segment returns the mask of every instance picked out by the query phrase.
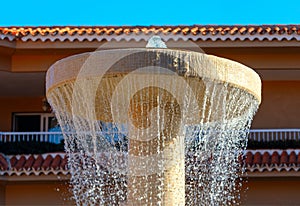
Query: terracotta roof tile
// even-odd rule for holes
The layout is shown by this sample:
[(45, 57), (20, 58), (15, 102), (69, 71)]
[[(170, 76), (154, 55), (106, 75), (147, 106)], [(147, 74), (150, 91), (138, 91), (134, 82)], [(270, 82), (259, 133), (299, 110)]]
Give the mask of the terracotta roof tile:
[(0, 153), (0, 170), (7, 170), (8, 168), (8, 163), (4, 155)]
[(253, 155), (252, 152), (248, 151), (246, 154), (246, 156), (245, 163), (249, 165), (252, 164)]
[(11, 167), (14, 167), (16, 164), (18, 160), (17, 160), (16, 156), (12, 156), (14, 157), (10, 158), (10, 161)]
[(27, 170), (31, 168), (32, 167), (35, 160), (32, 154), (27, 160), (24, 166), (25, 169)]
[(288, 164), (289, 163), (288, 160), (288, 155), (286, 151), (283, 151), (280, 157), (280, 163), (283, 164)]
[(294, 150), (290, 149), (292, 150), (256, 150), (248, 151), (245, 163), (247, 171), (253, 172), (256, 171), (262, 172), (267, 171), (300, 171), (300, 150)]
[[(67, 169), (67, 159), (65, 153), (53, 153), (55, 154), (32, 155), (17, 155), (5, 156), (0, 153), (0, 175), (22, 175), (24, 174), (29, 175), (33, 174), (35, 175), (46, 174), (44, 175), (51, 174), (56, 174), (60, 173), (67, 174), (70, 172)], [(5, 167), (1, 167), (1, 165), (8, 165)]]
[(33, 167), (33, 169), (37, 170), (41, 168), (43, 162), (43, 158), (40, 154), (35, 160)]
[(290, 164), (296, 164), (297, 162), (297, 157), (295, 152), (293, 151), (292, 151), (289, 157), (289, 160)]
[(25, 156), (21, 156), (20, 159), (19, 159), (14, 167), (17, 171), (21, 170), (25, 164), (26, 162), (26, 157)]
[(47, 155), (46, 159), (43, 161), (45, 162), (43, 162), (41, 167), (45, 170), (48, 170), (51, 166), (52, 161), (53, 159), (51, 155)]
[(262, 160), (262, 164), (265, 165), (269, 165), (270, 163), (270, 154), (268, 152), (264, 152), (263, 155)]
[(272, 154), (271, 159), (271, 164), (279, 164), (280, 163), (279, 160), (279, 155), (277, 151), (276, 151)]
[(120, 40), (125, 39), (146, 40), (150, 37), (145, 38), (145, 35), (161, 35), (165, 40), (170, 39), (179, 39), (174, 36), (179, 36), (184, 40), (205, 40), (209, 39), (214, 40), (220, 40), (224, 41), (229, 40), (253, 40), (257, 39), (262, 40), (281, 40), (285, 39), (289, 40), (294, 39), (300, 40), (300, 25), (235, 25), (231, 26), (227, 25), (194, 25), (190, 26), (125, 26), (113, 27), (109, 26), (75, 27), (70, 26), (64, 27), (4, 27), (0, 27), (0, 37), (3, 39), (7, 38), (11, 41), (17, 39), (24, 41), (32, 40), (33, 41), (39, 40), (44, 41), (48, 40), (55, 41), (65, 41), (66, 39), (72, 41), (77, 40), (81, 41), (88, 40), (90, 41), (95, 40), (101, 41), (102, 40), (112, 40), (110, 39)]
[(67, 156), (64, 156), (64, 157), (61, 162), (60, 167), (62, 169), (67, 169)]
[(258, 152), (256, 152), (254, 156), (253, 163), (254, 164), (261, 164), (261, 154)]
[(58, 169), (60, 166), (62, 160), (61, 156), (57, 155), (58, 156), (54, 156), (56, 157), (54, 158), (50, 167), (56, 169)]
[[(52, 154), (34, 155), (18, 155), (6, 156), (0, 153), (0, 175), (24, 175), (57, 174), (61, 173), (66, 175), (70, 173), (67, 166), (67, 157), (65, 153), (50, 153)], [(300, 171), (300, 150), (250, 150), (246, 152), (245, 159), (244, 163), (246, 168), (246, 171), (253, 172), (257, 171), (261, 172), (272, 171)]]

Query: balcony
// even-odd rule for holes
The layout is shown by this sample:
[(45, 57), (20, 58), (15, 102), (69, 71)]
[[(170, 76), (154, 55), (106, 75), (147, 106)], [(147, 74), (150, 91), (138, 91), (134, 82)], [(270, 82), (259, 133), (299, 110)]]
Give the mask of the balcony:
[[(63, 138), (62, 132), (0, 132), (0, 142), (31, 142), (29, 141), (43, 142), (60, 143)], [(300, 143), (300, 129), (251, 129), (249, 135), (249, 141), (265, 142), (284, 141), (299, 141)]]
[[(38, 149), (38, 153), (64, 151), (63, 142), (63, 136), (61, 132), (0, 132), (0, 152), (6, 151), (8, 146), (14, 149), (12, 154), (23, 153), (34, 153)], [(300, 129), (254, 129), (250, 131), (248, 145), (248, 149), (281, 149), (296, 148), (300, 147)], [(19, 147), (24, 148), (18, 150)]]
[(252, 129), (254, 130), (250, 130), (249, 139), (249, 141), (266, 142), (286, 141), (300, 141), (300, 129)]
[(46, 142), (58, 144), (63, 140), (63, 137), (62, 132), (0, 132), (0, 142), (42, 142), (40, 143)]
[(38, 154), (56, 152), (60, 152), (64, 151), (63, 136), (61, 132), (0, 132), (0, 153), (3, 153), (7, 155), (28, 154)]

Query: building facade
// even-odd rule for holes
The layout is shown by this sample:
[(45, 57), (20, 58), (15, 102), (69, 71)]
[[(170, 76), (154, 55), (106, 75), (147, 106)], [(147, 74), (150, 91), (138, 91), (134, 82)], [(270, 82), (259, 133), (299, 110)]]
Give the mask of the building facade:
[[(252, 125), (252, 130), (249, 137), (249, 147), (246, 152), (244, 163), (247, 171), (245, 175), (248, 180), (244, 185), (248, 188), (242, 196), (242, 205), (300, 205), (300, 169), (300, 73), (300, 25), (230, 26), (207, 26), (195, 25), (191, 26), (110, 27), (18, 27), (0, 28), (0, 140), (2, 144), (9, 142), (28, 142), (35, 140), (41, 145), (46, 142), (56, 144), (60, 143), (61, 137), (60, 132), (55, 129), (56, 123), (53, 115), (45, 98), (45, 74), (49, 67), (55, 62), (63, 58), (76, 54), (98, 50), (122, 48), (145, 47), (149, 38), (154, 35), (159, 35), (166, 43), (169, 48), (189, 50), (211, 54), (237, 61), (254, 69), (262, 77), (262, 103)], [(61, 205), (74, 204), (69, 196), (67, 160), (65, 154), (60, 151), (41, 151), (24, 154), (16, 152), (8, 153), (2, 148), (0, 159), (0, 204), (7, 205)]]

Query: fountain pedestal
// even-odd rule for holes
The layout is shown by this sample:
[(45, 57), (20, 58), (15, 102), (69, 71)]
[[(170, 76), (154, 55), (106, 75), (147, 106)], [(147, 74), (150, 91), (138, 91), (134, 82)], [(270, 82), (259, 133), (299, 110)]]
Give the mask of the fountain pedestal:
[[(69, 57), (54, 64), (47, 72), (47, 98), (55, 113), (64, 133), (75, 199), (78, 205), (118, 205), (122, 202), (128, 205), (235, 205), (236, 181), (239, 177), (239, 165), (238, 158), (243, 151), (252, 118), (261, 100), (261, 84), (259, 76), (248, 67), (232, 61), (205, 54), (167, 49), (122, 49), (116, 50), (98, 51)], [(104, 124), (112, 126), (107, 129), (108, 134), (104, 133)], [(122, 139), (125, 135), (127, 140)]]
[[(135, 205), (184, 205), (185, 201), (185, 172), (184, 137), (176, 137), (166, 143), (155, 139), (154, 141), (144, 142), (129, 140), (129, 173), (131, 173), (128, 178), (128, 203)], [(144, 148), (144, 150), (141, 157), (141, 148)], [(161, 144), (159, 149), (157, 144)]]

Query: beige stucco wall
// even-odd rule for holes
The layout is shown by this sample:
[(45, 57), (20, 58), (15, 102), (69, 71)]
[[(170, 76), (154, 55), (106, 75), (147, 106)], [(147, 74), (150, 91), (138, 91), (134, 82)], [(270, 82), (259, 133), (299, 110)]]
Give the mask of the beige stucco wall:
[[(299, 120), (300, 114), (300, 81), (263, 81), (262, 103), (254, 120), (251, 128), (299, 128), (300, 124)], [(42, 112), (42, 97), (16, 97), (6, 98), (0, 97), (0, 131), (10, 131), (12, 123), (12, 112)]]
[[(90, 51), (90, 49), (82, 49), (78, 48), (76, 49), (58, 49), (60, 50), (52, 49), (48, 49), (30, 50), (32, 49), (26, 50), (18, 50), (11, 56), (11, 60), (10, 71), (15, 72), (40, 72), (47, 71), (50, 66), (57, 61), (71, 55), (77, 54), (85, 52)], [(1, 62), (1, 57), (0, 60)]]
[(291, 205), (300, 205), (300, 177), (266, 177), (264, 178), (260, 177), (255, 178), (249, 178), (249, 182), (243, 185), (249, 188), (244, 195), (243, 193), (243, 205), (252, 206), (277, 206), (282, 205), (286, 206)]
[[(242, 197), (242, 205), (249, 206), (272, 206), (283, 205), (287, 206), (292, 205), (300, 205), (300, 177), (249, 177), (247, 182), (244, 183), (244, 188), (247, 188), (246, 191), (241, 193)], [(39, 182), (35, 181), (20, 181), (22, 182), (7, 183), (5, 191), (2, 187), (2, 193), (5, 192), (5, 205), (9, 206), (18, 205), (22, 206), (27, 205), (47, 205), (51, 206), (58, 205), (75, 205), (71, 199), (71, 195), (68, 184), (62, 181), (43, 181)], [(3, 196), (0, 195), (0, 203), (4, 204)]]
[[(299, 128), (300, 124), (299, 120), (300, 114), (300, 81), (264, 81), (263, 84), (262, 99), (262, 103), (253, 121), (252, 128)], [(8, 98), (0, 97), (0, 131), (10, 131), (12, 124), (12, 112), (42, 112), (42, 97), (14, 97)]]
[(43, 112), (42, 107), (42, 101), (43, 97), (9, 97), (3, 98), (5, 97), (0, 97), (0, 131), (11, 131), (12, 123), (12, 114), (16, 112)]
[(262, 103), (254, 119), (252, 127), (255, 128), (300, 128), (300, 123), (299, 119), (300, 115), (300, 81), (263, 81), (262, 99)]
[(6, 190), (6, 186), (5, 182), (0, 182), (0, 205), (5, 205), (5, 199), (6, 201), (5, 194), (6, 196), (6, 191), (5, 188)]
[(62, 205), (75, 205), (74, 202), (70, 199), (71, 195), (65, 182), (50, 181), (52, 182), (19, 182), (11, 183), (7, 184), (6, 189), (5, 198), (6, 206), (20, 205), (21, 206), (29, 205), (31, 206), (36, 205), (40, 206), (45, 205), (49, 206)]
[(39, 54), (16, 54), (12, 56), (12, 64), (11, 71), (16, 72), (29, 72), (46, 71), (54, 62), (67, 56), (68, 55), (57, 55), (56, 53), (50, 54), (52, 55), (46, 54), (41, 53)]
[[(298, 118), (300, 115), (300, 110), (298, 105), (300, 105), (300, 75), (299, 71), (300, 65), (299, 57), (300, 51), (300, 47), (249, 47), (230, 47), (235, 44), (241, 44), (241, 42), (232, 42), (225, 47), (213, 47), (213, 42), (206, 45), (200, 42), (199, 46), (207, 53), (216, 55), (238, 61), (255, 69), (264, 79), (263, 83), (262, 102), (260, 109), (254, 119), (252, 128), (299, 128), (299, 123)], [(27, 72), (46, 71), (52, 63), (64, 57), (88, 51), (92, 51), (96, 49), (96, 43), (86, 45), (86, 43), (45, 43), (37, 42), (27, 43), (19, 44), (20, 48), (13, 52), (7, 50), (0, 52), (1, 56), (0, 61), (2, 70), (6, 70), (16, 72)], [(11, 131), (11, 116), (12, 112), (41, 112), (41, 98), (6, 98), (0, 97), (0, 131)], [(264, 45), (262, 41), (257, 45)], [(45, 49), (46, 45), (50, 49)]]

